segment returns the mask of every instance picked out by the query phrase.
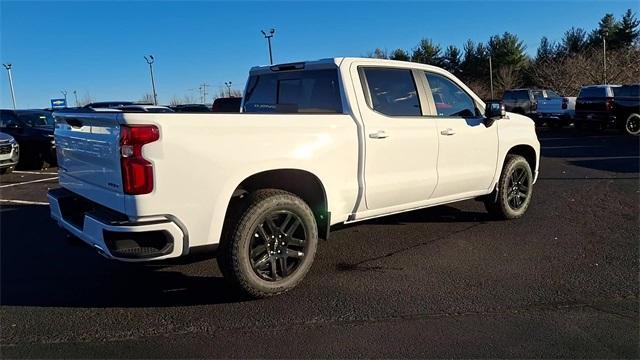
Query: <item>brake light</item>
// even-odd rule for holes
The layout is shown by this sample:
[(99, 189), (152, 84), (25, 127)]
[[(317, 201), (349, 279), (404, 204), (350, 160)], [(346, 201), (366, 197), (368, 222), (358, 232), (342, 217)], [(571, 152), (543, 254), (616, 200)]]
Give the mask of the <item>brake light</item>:
[(567, 98), (563, 98), (562, 101), (562, 108), (563, 110), (568, 108), (568, 100)]
[(143, 145), (153, 142), (159, 139), (159, 129), (153, 125), (129, 125), (127, 126), (121, 126), (120, 135), (121, 166), (122, 174), (123, 189), (126, 194), (137, 195), (150, 193), (153, 189), (154, 184), (153, 177), (153, 164), (147, 160), (142, 155), (142, 149)]
[(614, 99), (612, 98), (607, 98), (606, 105), (607, 110), (609, 111), (613, 110), (614, 106)]

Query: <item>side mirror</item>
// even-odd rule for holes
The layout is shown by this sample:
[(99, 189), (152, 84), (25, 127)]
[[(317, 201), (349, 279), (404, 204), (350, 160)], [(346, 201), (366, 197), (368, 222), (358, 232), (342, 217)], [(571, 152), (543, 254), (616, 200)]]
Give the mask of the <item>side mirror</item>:
[(494, 121), (506, 117), (506, 110), (504, 104), (500, 101), (497, 100), (487, 101), (484, 115), (486, 119), (485, 122), (486, 126), (491, 126)]
[(20, 126), (17, 122), (13, 121), (9, 121), (6, 125), (6, 128), (15, 129), (19, 129), (20, 127)]

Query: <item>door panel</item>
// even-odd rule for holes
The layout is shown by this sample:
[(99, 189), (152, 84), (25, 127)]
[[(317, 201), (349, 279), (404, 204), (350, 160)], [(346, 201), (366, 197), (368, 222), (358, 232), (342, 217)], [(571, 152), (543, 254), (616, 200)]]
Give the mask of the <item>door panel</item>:
[(426, 93), (434, 99), (432, 109), (437, 125), (439, 148), (437, 171), (439, 181), (431, 198), (446, 197), (476, 191), (488, 190), (494, 178), (497, 162), (498, 145), (497, 126), (486, 126), (475, 101), (452, 79), (442, 74), (424, 72)]
[[(437, 123), (440, 147), (438, 162), (438, 168), (439, 180), (438, 185), (433, 195), (434, 198), (488, 189), (493, 180), (497, 163), (498, 144), (497, 137), (497, 125), (486, 127), (482, 118), (471, 118), (467, 119), (450, 117), (452, 118), (438, 118)], [(453, 135), (446, 135), (452, 131)]]
[[(367, 67), (351, 71), (356, 84), (361, 84), (362, 92), (358, 98), (360, 112), (364, 123), (365, 139), (365, 164), (364, 169), (366, 205), (369, 210), (378, 209), (426, 200), (430, 197), (437, 183), (437, 162), (438, 146), (437, 129), (435, 120), (421, 115), (427, 106), (422, 101), (425, 94), (422, 88), (416, 87), (413, 70), (407, 69), (384, 69), (372, 67)], [(363, 82), (357, 81), (361, 75)]]

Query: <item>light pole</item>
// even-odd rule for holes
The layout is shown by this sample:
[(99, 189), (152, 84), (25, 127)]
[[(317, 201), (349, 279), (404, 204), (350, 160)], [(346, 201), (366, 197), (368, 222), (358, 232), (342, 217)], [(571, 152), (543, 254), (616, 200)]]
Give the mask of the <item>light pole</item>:
[(155, 82), (153, 72), (153, 68), (152, 64), (153, 64), (155, 60), (153, 56), (154, 55), (149, 55), (149, 57), (145, 56), (144, 57), (149, 66), (150, 70), (151, 79), (152, 85), (152, 92), (154, 101), (154, 105), (157, 105), (157, 95), (155, 86)]
[(68, 107), (67, 102), (67, 93), (69, 93), (65, 90), (61, 90), (62, 95), (63, 94), (65, 101), (65, 107)]
[(14, 88), (13, 83), (12, 74), (11, 69), (12, 71), (12, 64), (3, 64), (3, 65), (7, 71), (8, 75), (9, 82), (10, 86), (12, 101), (14, 110), (16, 110), (16, 104)]
[(274, 36), (275, 30), (276, 29), (272, 28), (268, 31), (268, 33), (263, 30), (261, 30), (261, 32), (267, 40), (268, 42), (269, 54), (270, 64), (273, 64), (272, 51), (271, 42), (271, 38)]
[(75, 99), (75, 107), (78, 107), (78, 103), (77, 92), (75, 89), (73, 92)]
[(490, 77), (490, 83), (491, 99), (494, 100), (494, 89), (493, 84), (492, 67), (492, 59), (490, 55), (489, 59)]
[(230, 80), (229, 82), (225, 82), (225, 85), (228, 89), (228, 97), (231, 97), (231, 89), (232, 83)]
[(605, 30), (603, 33), (603, 73), (604, 83), (606, 86), (607, 82), (607, 75), (606, 56), (606, 39), (608, 32)]

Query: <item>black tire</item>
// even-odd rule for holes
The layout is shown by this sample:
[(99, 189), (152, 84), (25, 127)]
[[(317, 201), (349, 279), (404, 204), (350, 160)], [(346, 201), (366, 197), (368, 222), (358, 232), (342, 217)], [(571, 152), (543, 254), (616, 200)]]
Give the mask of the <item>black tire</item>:
[(255, 298), (262, 298), (281, 294), (292, 289), (301, 282), (311, 267), (317, 247), (318, 237), (317, 225), (313, 212), (303, 200), (293, 194), (281, 190), (267, 189), (257, 191), (249, 195), (247, 205), (230, 225), (231, 231), (222, 239), (217, 258), (219, 266), (225, 278), (246, 295)]
[(640, 114), (637, 114), (633, 113), (635, 114), (630, 114), (628, 118), (625, 120), (624, 127), (625, 132), (630, 135), (635, 136), (639, 136), (640, 134)]
[(529, 164), (524, 157), (517, 155), (507, 155), (499, 181), (494, 192), (486, 197), (484, 202), (487, 210), (491, 215), (500, 219), (516, 219), (522, 217), (527, 210), (531, 202), (533, 186), (533, 176), (531, 168)]
[(14, 166), (9, 166), (11, 167), (7, 167), (0, 169), (0, 175), (4, 175), (12, 173), (14, 169)]

